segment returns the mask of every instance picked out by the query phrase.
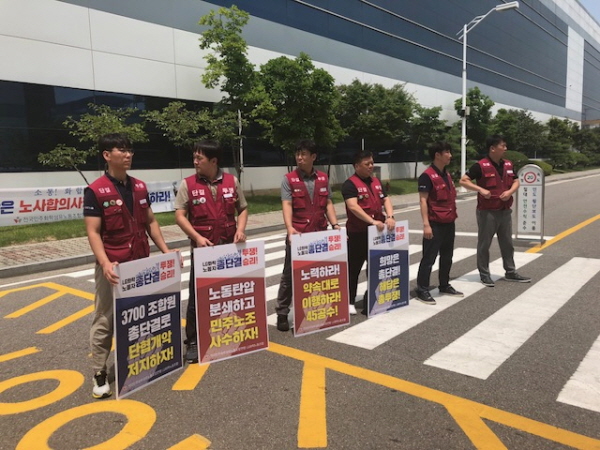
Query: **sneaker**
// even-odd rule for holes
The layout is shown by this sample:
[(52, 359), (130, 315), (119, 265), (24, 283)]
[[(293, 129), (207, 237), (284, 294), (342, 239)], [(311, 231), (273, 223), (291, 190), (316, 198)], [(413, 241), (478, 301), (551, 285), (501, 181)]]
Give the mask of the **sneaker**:
[(187, 345), (187, 347), (185, 356), (185, 360), (189, 363), (197, 363), (198, 361), (198, 349), (197, 344), (196, 342), (192, 342)]
[(489, 287), (494, 287), (495, 285), (494, 281), (492, 280), (490, 276), (481, 276), (481, 283), (486, 286)]
[(417, 297), (415, 298), (423, 303), (430, 305), (436, 305), (436, 301), (433, 298), (428, 290), (418, 290), (416, 291)]
[(108, 383), (106, 371), (103, 370), (96, 373), (93, 378), (93, 389), (92, 394), (93, 398), (98, 399), (106, 398), (111, 396), (112, 394), (109, 383)]
[(357, 309), (356, 311), (355, 305), (351, 304), (349, 306), (349, 311), (350, 315), (356, 315), (357, 313)]
[(523, 283), (527, 283), (531, 282), (531, 278), (522, 276), (516, 272), (512, 272), (510, 273), (506, 273), (504, 277), (506, 281), (518, 282)]
[(464, 297), (464, 293), (460, 292), (455, 289), (450, 285), (446, 286), (445, 288), (439, 287), (439, 291), (441, 294), (448, 295), (456, 297)]
[(288, 332), (290, 328), (287, 315), (279, 314), (277, 316), (277, 330), (284, 332)]

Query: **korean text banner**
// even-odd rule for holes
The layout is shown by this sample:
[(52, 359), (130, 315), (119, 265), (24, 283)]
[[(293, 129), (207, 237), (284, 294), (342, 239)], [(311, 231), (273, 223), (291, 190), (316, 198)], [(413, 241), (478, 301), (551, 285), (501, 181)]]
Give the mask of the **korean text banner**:
[(408, 221), (397, 221), (393, 231), (384, 230), (380, 233), (375, 226), (370, 226), (368, 232), (368, 288), (367, 313), (368, 317), (390, 311), (399, 307), (408, 305), (409, 297), (409, 236)]
[(179, 252), (172, 252), (116, 265), (116, 271), (119, 276), (119, 283), (114, 289), (114, 324), (116, 347), (116, 375), (117, 397), (122, 397), (142, 388), (174, 371), (183, 367), (181, 329), (180, 299), (181, 271)]
[(213, 362), (261, 350), (267, 349), (269, 344), (266, 308), (265, 260), (264, 241), (254, 241), (241, 244), (229, 244), (193, 249), (196, 295), (197, 330), (199, 353), (199, 363)]
[[(29, 188), (7, 189), (0, 190), (0, 226), (11, 226), (79, 219), (83, 218), (83, 199), (85, 186), (71, 186), (67, 187)], [(153, 212), (162, 212), (173, 211), (176, 192), (176, 182), (152, 182), (146, 183)]]
[(0, 190), (0, 226), (10, 226), (78, 219), (83, 218), (83, 186), (70, 187), (33, 188), (5, 189)]
[(291, 253), (294, 321), (294, 335), (298, 336), (316, 332), (344, 325), (349, 323), (349, 301), (346, 233), (339, 230), (325, 231), (291, 235)]

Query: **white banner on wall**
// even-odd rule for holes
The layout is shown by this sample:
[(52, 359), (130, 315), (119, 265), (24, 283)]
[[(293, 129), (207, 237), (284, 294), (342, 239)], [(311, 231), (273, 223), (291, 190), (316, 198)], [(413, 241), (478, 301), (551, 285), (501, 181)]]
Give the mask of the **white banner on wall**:
[[(11, 226), (53, 222), (83, 218), (83, 195), (85, 186), (61, 187), (0, 189), (0, 226)], [(154, 182), (146, 183), (148, 190), (153, 212), (166, 212), (174, 210), (174, 204), (178, 182)]]

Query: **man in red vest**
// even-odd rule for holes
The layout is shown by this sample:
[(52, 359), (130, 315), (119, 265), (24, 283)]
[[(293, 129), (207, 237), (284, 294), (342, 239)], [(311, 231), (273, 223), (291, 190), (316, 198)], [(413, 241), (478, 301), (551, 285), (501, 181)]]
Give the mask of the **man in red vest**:
[(476, 212), (478, 227), (477, 264), (480, 275), (481, 281), (485, 286), (492, 287), (496, 286), (489, 272), (489, 250), (493, 237), (497, 235), (505, 272), (505, 280), (526, 283), (530, 282), (531, 278), (522, 276), (516, 272), (514, 260), (514, 249), (512, 241), (512, 230), (511, 207), (513, 200), (512, 196), (519, 186), (519, 181), (514, 172), (512, 161), (504, 160), (503, 156), (507, 149), (505, 138), (500, 135), (494, 135), (487, 138), (486, 147), (488, 151), (488, 156), (474, 164), (460, 180), (460, 185), (470, 190), (476, 191), (478, 203)]
[(198, 356), (196, 318), (196, 300), (195, 293), (193, 248), (223, 244), (244, 242), (246, 238), (245, 232), (248, 216), (247, 204), (238, 179), (234, 176), (225, 172), (218, 166), (221, 155), (221, 147), (215, 141), (201, 141), (194, 144), (192, 148), (194, 166), (197, 173), (182, 180), (175, 201), (175, 221), (191, 240), (192, 254), (189, 284), (189, 296), (186, 315), (186, 342), (187, 346), (185, 358), (188, 362), (198, 362)]
[(331, 223), (332, 228), (339, 229), (329, 187), (328, 177), (325, 173), (314, 169), (314, 165), (317, 155), (315, 142), (308, 140), (302, 140), (296, 146), (295, 157), (297, 164), (297, 168), (284, 176), (281, 187), (282, 209), (283, 217), (287, 232), (284, 266), (278, 293), (276, 310), (277, 316), (277, 329), (284, 332), (290, 330), (288, 316), (292, 299), (292, 283), (290, 237), (293, 234), (323, 231), (327, 229), (327, 220)]
[(429, 147), (429, 156), (432, 161), (431, 166), (427, 168), (419, 178), (418, 183), (421, 216), (423, 221), (422, 259), (418, 270), (416, 294), (418, 300), (426, 304), (435, 305), (436, 301), (432, 297), (429, 290), (430, 277), (433, 265), (438, 255), (440, 256), (439, 271), (439, 292), (446, 295), (464, 297), (463, 293), (455, 290), (449, 283), (453, 255), (455, 236), (455, 221), (457, 217), (456, 202), (456, 192), (451, 175), (445, 170), (452, 158), (451, 147), (447, 142), (438, 142)]
[[(354, 164), (355, 174), (345, 181), (342, 187), (342, 194), (345, 201), (347, 215), (348, 255), (349, 285), (349, 311), (351, 315), (356, 315), (355, 301), (357, 290), (358, 280), (362, 267), (368, 256), (368, 229), (369, 225), (375, 225), (380, 232), (386, 228), (391, 231), (395, 226), (395, 220), (393, 216), (393, 206), (383, 189), (380, 180), (373, 176), (374, 162), (372, 153), (368, 151), (360, 151), (354, 157)], [(364, 312), (367, 308), (365, 297)]]
[(120, 263), (139, 259), (149, 256), (148, 234), (161, 252), (165, 253), (169, 251), (151, 208), (147, 188), (143, 182), (127, 175), (127, 171), (131, 168), (133, 153), (132, 145), (126, 135), (116, 133), (102, 136), (99, 140), (98, 147), (106, 161), (107, 169), (104, 175), (91, 184), (84, 192), (84, 218), (88, 239), (93, 253), (96, 258), (95, 275), (95, 312), (90, 333), (90, 340), (94, 375), (92, 397), (97, 398), (106, 398), (112, 394), (106, 372), (106, 363), (112, 346), (113, 330), (113, 285), (118, 284), (118, 277), (113, 268)]

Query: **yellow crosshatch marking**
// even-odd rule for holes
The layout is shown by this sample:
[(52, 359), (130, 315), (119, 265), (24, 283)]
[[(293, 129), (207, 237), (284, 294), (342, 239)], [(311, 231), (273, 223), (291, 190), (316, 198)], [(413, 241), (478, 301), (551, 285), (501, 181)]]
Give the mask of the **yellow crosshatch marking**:
[[(31, 304), (5, 316), (6, 319), (11, 319), (18, 318), (32, 311), (48, 304), (58, 299), (67, 294), (93, 301), (94, 299), (94, 294), (84, 291), (55, 283), (51, 282), (44, 283), (0, 291), (0, 298), (12, 293), (41, 288), (47, 288), (57, 291)], [(50, 334), (94, 312), (94, 306), (91, 305), (53, 324), (38, 331), (37, 334)]]

